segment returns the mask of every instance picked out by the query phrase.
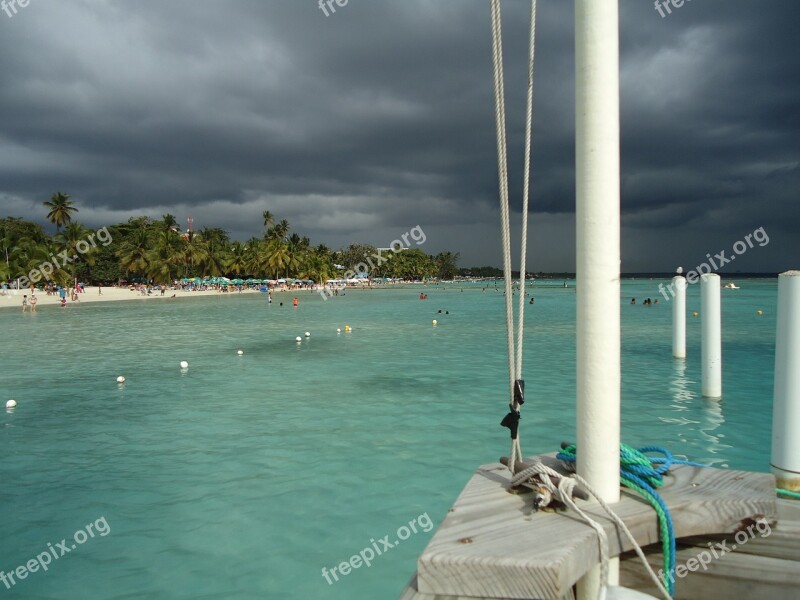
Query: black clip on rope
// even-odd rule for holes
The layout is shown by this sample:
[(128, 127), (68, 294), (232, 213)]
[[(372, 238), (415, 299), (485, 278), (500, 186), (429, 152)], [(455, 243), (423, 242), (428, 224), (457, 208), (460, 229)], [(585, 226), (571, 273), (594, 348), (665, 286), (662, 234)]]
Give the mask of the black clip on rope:
[(505, 416), (501, 422), (501, 427), (506, 427), (510, 429), (510, 435), (511, 439), (517, 439), (519, 424), (521, 418), (520, 411), (513, 406), (521, 406), (524, 402), (524, 380), (515, 380), (514, 387), (514, 404), (509, 404), (509, 413)]

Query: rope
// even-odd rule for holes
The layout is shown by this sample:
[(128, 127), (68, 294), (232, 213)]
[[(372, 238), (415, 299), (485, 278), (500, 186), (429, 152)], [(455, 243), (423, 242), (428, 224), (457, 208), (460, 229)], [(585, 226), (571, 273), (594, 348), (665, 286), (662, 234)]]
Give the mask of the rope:
[[(640, 546), (624, 522), (608, 505), (587, 481), (575, 473), (570, 477), (566, 477), (538, 461), (512, 477), (511, 486), (525, 485), (532, 476), (556, 499), (574, 510), (597, 532), (600, 549), (600, 589), (599, 598), (605, 598), (608, 581), (608, 549), (607, 535), (602, 527), (588, 515), (579, 508), (573, 499), (573, 491), (576, 484), (580, 484), (599, 504), (629, 540), (634, 550), (642, 561), (650, 577), (666, 600), (672, 600), (671, 594), (659, 578), (650, 565)], [(553, 484), (551, 477), (556, 477), (559, 481), (558, 487)]]
[(500, 194), (500, 202), (503, 266), (505, 281), (505, 294), (506, 326), (510, 381), (510, 404), (514, 404), (513, 384), (515, 371), (515, 361), (513, 339), (513, 310), (512, 306), (510, 232), (509, 209), (508, 174), (508, 165), (506, 131), (506, 121), (504, 99), (504, 80), (502, 56), (502, 35), (500, 11), (500, 0), (491, 0), (491, 11), (495, 108)]
[(533, 89), (536, 23), (536, 0), (531, 0), (530, 29), (527, 100), (525, 139), (525, 152), (523, 186), (522, 209), (520, 276), (521, 284), (518, 315), (516, 362), (516, 380), (522, 379), (523, 348), (524, 317), (525, 305), (525, 283), (527, 248), (528, 207), (529, 202), (533, 107)]
[(800, 499), (800, 493), (787, 490), (779, 488), (777, 488), (777, 494), (785, 496), (789, 498), (796, 499)]
[(514, 345), (515, 331), (513, 315), (509, 195), (504, 81), (502, 53), (502, 33), (500, 7), (500, 0), (491, 0), (492, 49), (498, 158), (499, 188), (505, 298), (506, 329), (510, 387), (509, 413), (501, 424), (510, 428), (512, 443), (509, 466), (513, 475), (517, 460), (522, 454), (518, 433), (521, 406), (524, 402), (524, 382), (522, 378), (522, 365), (524, 330), (524, 289), (527, 242), (527, 225), (532, 127), (533, 85), (535, 34), (536, 0), (531, 0), (531, 11), (526, 122), (521, 255), (521, 277), (520, 304), (516, 334), (516, 350)]
[[(620, 480), (623, 485), (643, 496), (652, 506), (657, 514), (664, 561), (664, 581), (670, 594), (674, 593), (674, 582), (675, 558), (677, 551), (673, 524), (668, 508), (656, 490), (663, 485), (663, 475), (667, 473), (672, 465), (678, 464), (699, 467), (704, 467), (705, 465), (675, 458), (669, 451), (661, 447), (649, 446), (637, 450), (625, 444), (620, 444)], [(556, 457), (571, 466), (576, 463), (576, 445), (566, 445)], [(645, 453), (660, 452), (664, 457), (648, 457)]]

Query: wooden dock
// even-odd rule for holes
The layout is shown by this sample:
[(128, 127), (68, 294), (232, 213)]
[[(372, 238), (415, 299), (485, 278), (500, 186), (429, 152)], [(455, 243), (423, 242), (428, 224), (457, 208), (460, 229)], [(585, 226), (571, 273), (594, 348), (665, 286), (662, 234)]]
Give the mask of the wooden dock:
[[(600, 560), (596, 533), (574, 513), (532, 511), (532, 494), (515, 495), (508, 491), (509, 470), (499, 462), (479, 467), (418, 560), (417, 572), (400, 600), (533, 599), (572, 599), (574, 583)], [(800, 588), (800, 502), (776, 499), (774, 477), (770, 474), (675, 465), (658, 491), (670, 509), (678, 545), (675, 599), (706, 599), (712, 589), (714, 597), (736, 598), (791, 598)], [(631, 550), (630, 543), (598, 506), (582, 501), (581, 505), (608, 533), (609, 554), (621, 558), (621, 585), (658, 596), (638, 557)], [(625, 492), (623, 499), (613, 506), (647, 554), (657, 573), (662, 566), (655, 511), (642, 498)], [(563, 471), (559, 462), (549, 455), (536, 457), (552, 467)], [(698, 559), (707, 564), (698, 568)]]

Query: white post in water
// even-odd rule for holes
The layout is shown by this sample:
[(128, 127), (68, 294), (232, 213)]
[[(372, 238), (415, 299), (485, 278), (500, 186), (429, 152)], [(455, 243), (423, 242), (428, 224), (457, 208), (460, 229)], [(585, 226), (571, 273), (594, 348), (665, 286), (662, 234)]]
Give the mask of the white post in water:
[(685, 340), (686, 328), (686, 281), (684, 277), (680, 276), (675, 276), (672, 281), (672, 290), (674, 291), (673, 304), (673, 331), (672, 350), (674, 358), (686, 358), (686, 352)]
[(776, 340), (771, 465), (779, 488), (800, 492), (800, 271), (795, 270), (779, 274), (778, 294), (777, 333)]
[(719, 274), (706, 274), (701, 277), (701, 309), (702, 331), (701, 343), (702, 395), (709, 398), (720, 398), (722, 394), (722, 359), (721, 336), (721, 287)]
[[(591, 484), (606, 502), (618, 502), (620, 497), (619, 463), (620, 426), (620, 202), (619, 91), (619, 47), (618, 0), (575, 0), (576, 54), (576, 192), (577, 384), (577, 472)], [(599, 565), (579, 581), (579, 599), (595, 598), (599, 579)], [(610, 565), (610, 584), (618, 583), (618, 561)]]

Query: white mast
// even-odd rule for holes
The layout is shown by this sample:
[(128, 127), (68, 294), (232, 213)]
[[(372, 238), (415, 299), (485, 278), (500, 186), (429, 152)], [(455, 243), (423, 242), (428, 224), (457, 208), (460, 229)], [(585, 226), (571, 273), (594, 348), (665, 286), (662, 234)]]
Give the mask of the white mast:
[[(619, 131), (619, 45), (618, 0), (575, 0), (576, 54), (576, 151), (577, 301), (577, 471), (609, 502), (619, 502), (620, 386), (620, 160)], [(579, 596), (584, 598), (595, 597), (599, 576), (598, 566), (581, 581)], [(618, 579), (618, 565), (612, 562), (609, 583), (616, 584)]]

